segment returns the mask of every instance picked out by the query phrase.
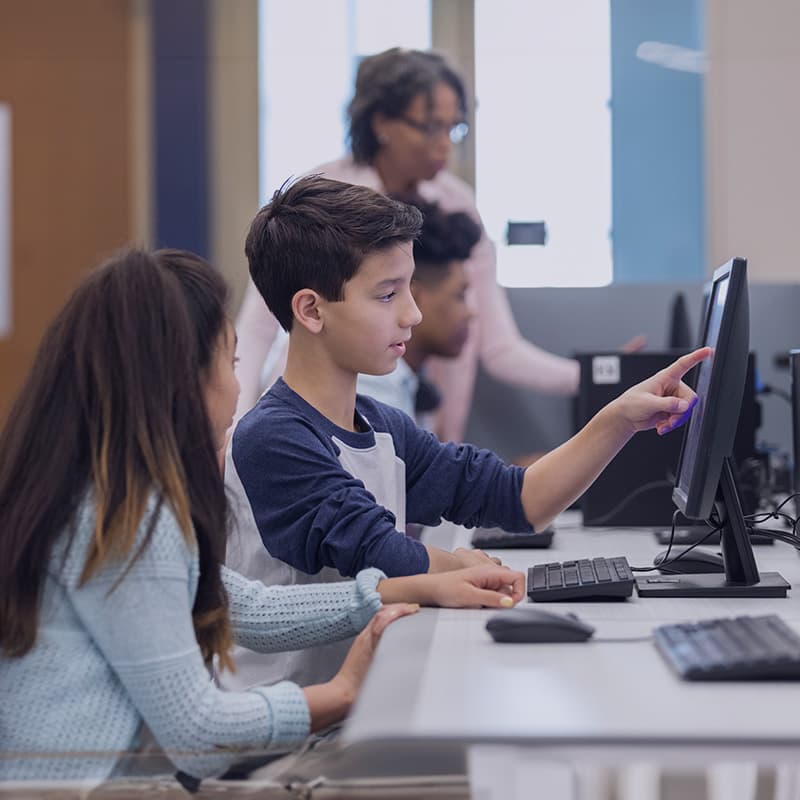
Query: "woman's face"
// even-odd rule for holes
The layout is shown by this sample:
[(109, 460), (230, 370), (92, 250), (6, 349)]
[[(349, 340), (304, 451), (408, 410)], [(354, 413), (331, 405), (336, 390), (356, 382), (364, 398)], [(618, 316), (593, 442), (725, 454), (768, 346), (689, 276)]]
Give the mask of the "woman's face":
[(372, 124), (380, 146), (380, 156), (396, 174), (400, 174), (411, 184), (431, 179), (447, 165), (452, 145), (450, 138), (450, 130), (464, 119), (456, 93), (447, 83), (439, 83), (434, 87), (430, 99), (425, 92), (414, 96), (401, 117), (391, 118), (376, 114)]
[(240, 391), (240, 387), (235, 372), (236, 354), (236, 335), (231, 323), (227, 321), (217, 341), (211, 363), (205, 373), (203, 384), (204, 402), (214, 438), (215, 449), (219, 450), (225, 445), (227, 432), (232, 424)]

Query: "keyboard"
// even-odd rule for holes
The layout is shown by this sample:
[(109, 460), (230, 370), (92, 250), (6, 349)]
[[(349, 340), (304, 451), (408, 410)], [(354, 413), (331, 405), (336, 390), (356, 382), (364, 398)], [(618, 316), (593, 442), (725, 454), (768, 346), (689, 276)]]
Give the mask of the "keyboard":
[(535, 533), (511, 533), (498, 528), (476, 528), (473, 533), (471, 543), (474, 548), (485, 549), (512, 548), (539, 548), (544, 549), (551, 546), (554, 531), (550, 527)]
[(630, 597), (633, 591), (634, 581), (630, 566), (626, 558), (622, 557), (584, 559), (571, 561), (546, 563), (530, 567), (528, 571), (528, 596), (533, 601), (544, 602), (564, 600), (594, 600), (617, 599)]
[(687, 680), (800, 680), (800, 637), (778, 616), (773, 614), (764, 616), (710, 619), (693, 623), (664, 625), (655, 630), (655, 643), (662, 655), (679, 676)]

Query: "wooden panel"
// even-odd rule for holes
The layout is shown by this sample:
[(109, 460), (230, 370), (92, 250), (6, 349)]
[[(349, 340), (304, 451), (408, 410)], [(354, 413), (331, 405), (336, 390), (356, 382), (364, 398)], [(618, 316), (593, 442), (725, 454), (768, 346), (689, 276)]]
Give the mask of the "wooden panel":
[(29, 368), (41, 335), (79, 280), (94, 264), (130, 239), (129, 98), (129, 6), (127, 0), (0, 0), (0, 101), (10, 103), (12, 115), (12, 266), (13, 328), (10, 338), (0, 341), (0, 420), (5, 418), (11, 402)]

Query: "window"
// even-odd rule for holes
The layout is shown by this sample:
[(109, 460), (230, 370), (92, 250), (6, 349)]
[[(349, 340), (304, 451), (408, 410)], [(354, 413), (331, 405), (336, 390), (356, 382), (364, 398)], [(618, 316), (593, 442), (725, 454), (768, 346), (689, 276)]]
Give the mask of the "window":
[[(477, 103), (476, 177), (478, 206), (489, 234), (497, 245), (498, 281), (507, 286), (595, 286), (609, 284), (612, 278), (611, 217), (611, 125), (609, 103), (611, 93), (610, 4), (593, 0), (475, 0), (475, 58)], [(545, 245), (505, 245), (507, 221), (545, 222), (548, 237)]]
[(361, 57), (396, 46), (426, 49), (431, 43), (430, 0), (260, 0), (259, 9), (260, 195), (263, 203), (288, 177), (300, 175), (315, 166), (340, 156), (346, 149), (345, 112), (352, 92), (357, 64)]

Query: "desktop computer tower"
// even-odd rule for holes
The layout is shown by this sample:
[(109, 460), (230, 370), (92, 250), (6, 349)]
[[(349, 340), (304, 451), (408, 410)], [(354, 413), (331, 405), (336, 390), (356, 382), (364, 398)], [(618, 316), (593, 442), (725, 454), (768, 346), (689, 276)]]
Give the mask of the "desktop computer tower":
[[(675, 507), (671, 497), (684, 431), (677, 430), (661, 438), (653, 430), (636, 434), (579, 500), (585, 526), (639, 527), (670, 527)], [(576, 404), (576, 425), (580, 428), (605, 405), (624, 391), (672, 363), (683, 351), (669, 351), (633, 353), (583, 353), (576, 356), (581, 368), (579, 391)], [(760, 423), (760, 410), (755, 400), (754, 356), (750, 353), (745, 390), (733, 456), (738, 464), (755, 456), (756, 430)], [(754, 511), (757, 504), (757, 492), (750, 490), (745, 482), (742, 500), (745, 514)]]

